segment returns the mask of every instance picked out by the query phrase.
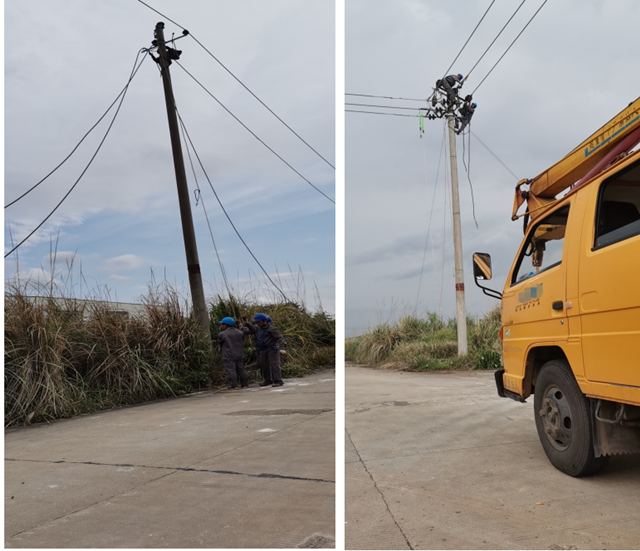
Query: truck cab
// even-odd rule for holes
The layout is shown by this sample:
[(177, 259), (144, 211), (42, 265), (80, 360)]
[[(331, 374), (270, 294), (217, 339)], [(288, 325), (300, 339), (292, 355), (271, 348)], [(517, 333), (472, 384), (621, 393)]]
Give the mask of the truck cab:
[[(546, 455), (555, 467), (572, 476), (583, 476), (598, 471), (612, 454), (640, 452), (640, 151), (634, 151), (572, 187), (562, 198), (539, 202), (508, 274), (501, 297), (503, 369), (495, 373), (498, 395), (524, 401), (532, 395), (537, 431)], [(485, 253), (475, 253), (474, 272), (477, 282), (491, 278), (490, 256)]]

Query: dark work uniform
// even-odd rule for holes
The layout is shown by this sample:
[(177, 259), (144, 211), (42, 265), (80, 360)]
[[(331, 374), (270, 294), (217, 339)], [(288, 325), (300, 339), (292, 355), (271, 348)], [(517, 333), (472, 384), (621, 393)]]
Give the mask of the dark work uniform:
[(263, 328), (251, 324), (247, 324), (247, 328), (255, 337), (256, 349), (258, 353), (258, 364), (264, 381), (268, 383), (278, 383), (282, 382), (280, 362), (280, 350), (284, 350), (286, 346), (286, 342), (280, 331), (271, 323), (267, 323)]
[[(440, 81), (440, 86), (444, 89), (447, 94), (448, 101), (450, 104), (454, 103), (457, 96), (457, 91), (462, 85), (462, 79), (457, 75), (449, 75)], [(457, 88), (453, 87), (457, 84)]]
[(473, 116), (475, 109), (472, 104), (466, 102), (459, 108), (460, 117), (457, 118), (459, 122), (459, 126), (457, 132), (459, 135), (470, 122)]
[(242, 387), (248, 386), (248, 378), (243, 365), (243, 339), (245, 335), (251, 333), (245, 328), (240, 329), (229, 327), (218, 334), (218, 342), (221, 346), (223, 363), (229, 377), (230, 387), (236, 388), (239, 380)]

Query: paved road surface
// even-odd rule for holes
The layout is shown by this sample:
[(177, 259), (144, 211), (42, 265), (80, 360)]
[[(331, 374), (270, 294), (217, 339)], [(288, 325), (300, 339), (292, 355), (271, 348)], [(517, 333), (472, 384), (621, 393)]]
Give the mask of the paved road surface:
[(331, 369), (302, 379), (287, 380), (284, 388), (253, 388), (231, 393), (208, 392), (30, 427), (5, 430), (5, 547), (136, 548), (140, 547), (289, 548), (321, 542), (333, 544), (335, 536), (335, 372)]
[(346, 374), (346, 549), (640, 549), (640, 455), (614, 456), (604, 472), (591, 478), (573, 479), (551, 467), (536, 436), (531, 399), (526, 405), (496, 396), (493, 373), (480, 372), (438, 373), (402, 373), (347, 365)]

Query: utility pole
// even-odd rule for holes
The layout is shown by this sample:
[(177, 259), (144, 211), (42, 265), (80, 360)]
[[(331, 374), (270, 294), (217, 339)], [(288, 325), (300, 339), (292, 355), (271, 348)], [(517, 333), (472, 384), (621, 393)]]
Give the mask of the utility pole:
[(157, 44), (159, 57), (157, 61), (161, 68), (173, 155), (184, 241), (191, 294), (193, 303), (193, 310), (199, 325), (207, 340), (211, 342), (209, 317), (206, 305), (190, 204), (190, 200), (183, 158), (174, 98), (169, 70), (170, 59), (167, 54), (164, 37), (164, 22), (158, 22), (155, 28), (155, 37)]
[(456, 145), (456, 136), (454, 126), (454, 115), (451, 109), (445, 116), (447, 120), (449, 135), (449, 141), (451, 168), (452, 201), (453, 223), (454, 253), (456, 299), (457, 327), (458, 356), (466, 355), (468, 350), (466, 316), (464, 282), (463, 257), (460, 214)]

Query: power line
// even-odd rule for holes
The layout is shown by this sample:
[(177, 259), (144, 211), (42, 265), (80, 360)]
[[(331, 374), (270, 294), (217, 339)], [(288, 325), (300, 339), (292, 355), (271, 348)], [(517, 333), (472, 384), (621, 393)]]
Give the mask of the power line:
[(415, 101), (424, 102), (427, 100), (425, 99), (406, 98), (398, 97), (384, 96), (364, 94), (346, 93), (344, 95), (350, 96), (367, 97), (383, 99), (401, 100), (410, 101)]
[(255, 261), (272, 284), (280, 293), (284, 298), (286, 302), (291, 302), (281, 289), (272, 279), (242, 237), (230, 217), (220, 199), (208, 175), (186, 128), (176, 108), (177, 113), (182, 125), (188, 141), (192, 148), (200, 166), (221, 208), (236, 234)]
[(335, 201), (328, 196), (312, 183), (275, 151), (260, 138), (221, 102), (181, 64), (176, 60), (176, 64), (184, 71), (218, 103), (222, 107), (238, 122), (260, 142), (283, 162), (292, 170), (312, 187), (330, 201), (335, 204)]
[(185, 135), (185, 129), (184, 124), (176, 107), (176, 113), (178, 117), (183, 140), (186, 148), (188, 157), (192, 172), (196, 185), (196, 207), (199, 200), (201, 202), (205, 217), (216, 256), (219, 264), (222, 277), (229, 296), (231, 296), (231, 293), (224, 266), (220, 257), (215, 240), (204, 200), (201, 195), (201, 192), (193, 162), (188, 142)]
[(146, 58), (146, 56), (142, 58), (142, 59), (136, 68), (136, 64), (140, 53), (145, 50), (140, 50), (137, 56), (128, 82), (125, 88), (111, 122), (106, 131), (96, 150), (86, 166), (78, 178), (68, 191), (54, 208), (41, 223), (36, 226), (29, 234), (6, 254), (3, 256), (6, 258), (15, 251), (33, 235), (56, 211), (71, 193), (80, 181), (90, 166), (100, 150), (110, 131), (120, 111), (130, 83), (138, 70)]
[(493, 5), (496, 0), (492, 0), (491, 4), (489, 6), (482, 17), (461, 49), (449, 67), (445, 72), (442, 78), (444, 78), (452, 67), (476, 31), (477, 29), (484, 19)]
[[(442, 159), (442, 155), (444, 150), (445, 136), (445, 132), (443, 131), (441, 146), (436, 173), (436, 178), (435, 182), (431, 208), (429, 218), (429, 223), (428, 225), (422, 264), (416, 300), (416, 314), (418, 305), (424, 268), (429, 240), (430, 234), (431, 223), (433, 219), (433, 211), (435, 204), (435, 199), (439, 178), (440, 167)], [(426, 179), (426, 151), (425, 153), (425, 181)], [(434, 273), (435, 271), (435, 261), (434, 263)], [(426, 146), (423, 145), (423, 151)], [(433, 243), (432, 245), (432, 252), (433, 250)]]
[(419, 115), (411, 115), (392, 113), (388, 113), (369, 111), (355, 110), (345, 109), (345, 112), (361, 113), (368, 114), (386, 115), (390, 116), (405, 117), (419, 117)]
[(476, 91), (491, 73), (495, 68), (510, 49), (524, 31), (544, 6), (548, 0), (545, 0), (520, 32), (502, 55), (487, 74), (473, 91), (472, 96)]
[[(189, 32), (189, 36), (213, 58), (218, 63), (239, 83), (274, 116), (311, 150), (331, 167), (335, 170), (335, 166), (331, 163), (317, 151), (298, 134), (283, 120), (270, 108), (234, 74), (214, 55), (192, 34)], [(186, 31), (185, 27), (172, 20), (157, 10), (153, 8), (141, 0), (138, 0), (139, 2), (168, 20), (177, 26)]]
[[(69, 154), (52, 170), (43, 178), (28, 190), (11, 202), (4, 206), (5, 209), (11, 206), (23, 198), (51, 176), (70, 158), (86, 138), (98, 125), (104, 118), (122, 95), (126, 92), (128, 86), (141, 64), (140, 64), (131, 75), (126, 85), (99, 119), (85, 134)], [(144, 50), (140, 50), (134, 64), (135, 65), (140, 54)]]
[(527, 0), (522, 0), (521, 4), (518, 7), (509, 19), (484, 52), (472, 68), (467, 74), (467, 78), (472, 72), (475, 68), (480, 62), (492, 46), (509, 24), (515, 16), (526, 1)]
[(485, 148), (488, 151), (498, 160), (515, 179), (519, 181), (520, 180), (508, 166), (489, 148), (474, 132), (470, 130), (470, 134), (480, 142)]
[(394, 106), (379, 105), (373, 104), (367, 104), (353, 103), (345, 102), (345, 105), (356, 106), (368, 107), (377, 108), (400, 109), (401, 110), (410, 110), (415, 112), (416, 108), (403, 107), (399, 106), (398, 107)]

